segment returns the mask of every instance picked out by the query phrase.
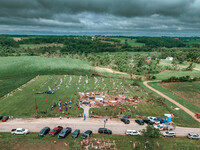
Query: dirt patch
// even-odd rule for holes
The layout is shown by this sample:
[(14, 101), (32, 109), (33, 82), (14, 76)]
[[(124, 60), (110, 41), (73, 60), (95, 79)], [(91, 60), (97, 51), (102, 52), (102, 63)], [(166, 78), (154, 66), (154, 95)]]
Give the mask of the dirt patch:
[(110, 73), (114, 73), (119, 74), (128, 75), (128, 74), (123, 72), (112, 70), (114, 69), (107, 68), (95, 67), (96, 70), (102, 71), (106, 71)]

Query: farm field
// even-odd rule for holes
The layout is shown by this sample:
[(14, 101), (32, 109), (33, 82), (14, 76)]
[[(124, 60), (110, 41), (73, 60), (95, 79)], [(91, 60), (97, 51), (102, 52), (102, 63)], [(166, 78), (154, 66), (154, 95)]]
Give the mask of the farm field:
[[(111, 148), (115, 148), (121, 150), (123, 150), (126, 146), (126, 149), (133, 149), (134, 147), (137, 149), (145, 149), (145, 145), (146, 146), (150, 149), (158, 150), (163, 149), (161, 150), (178, 149), (197, 150), (200, 148), (200, 144), (198, 140), (190, 140), (185, 137), (167, 138), (161, 138), (157, 139), (153, 138), (146, 138), (138, 136), (113, 135), (93, 134), (92, 135), (90, 139), (94, 146), (98, 144), (95, 141), (95, 139), (100, 139), (104, 141), (106, 142), (104, 143), (110, 143), (112, 144)], [(80, 136), (78, 138), (74, 139), (70, 136), (73, 134), (68, 135), (65, 139), (59, 139), (58, 141), (57, 137), (52, 137), (48, 135), (43, 138), (38, 137), (37, 133), (32, 133), (25, 136), (14, 136), (9, 133), (0, 133), (0, 142), (1, 146), (0, 149), (32, 149), (34, 150), (39, 148), (40, 149), (53, 149), (51, 150), (58, 149), (58, 148), (62, 150), (67, 149), (81, 149), (85, 148), (81, 145), (82, 140)], [(147, 140), (149, 144), (144, 144)], [(56, 141), (56, 143), (53, 142)], [(105, 144), (100, 144), (103, 145)]]
[[(181, 109), (179, 111), (172, 109), (174, 108), (178, 107), (177, 106), (171, 102), (165, 99), (165, 102), (166, 106), (170, 111), (170, 113), (174, 115), (174, 120), (175, 124), (179, 126), (199, 128), (200, 126), (199, 122), (198, 122), (191, 117), (191, 116)], [(158, 90), (166, 95), (171, 98), (172, 98), (189, 109), (191, 108), (193, 109), (191, 110), (199, 110), (199, 108), (191, 103), (186, 101), (187, 100), (181, 99), (176, 95), (171, 93), (171, 92), (161, 87), (158, 83), (153, 82), (151, 83), (147, 83), (155, 89)], [(153, 92), (149, 89), (141, 82), (140, 84), (146, 91), (151, 92)], [(157, 97), (159, 97), (161, 96), (156, 93), (151, 93)], [(189, 108), (188, 107), (189, 105)]]
[(0, 86), (0, 97), (13, 90), (30, 80), (35, 76), (39, 75), (54, 74), (73, 74), (71, 75), (81, 74), (86, 75), (84, 74), (89, 74), (89, 70), (92, 70), (92, 66), (87, 62), (75, 59), (65, 58), (50, 58), (35, 56), (23, 56), (19, 57), (0, 57), (0, 63), (1, 61), (0, 70), (0, 81), (1, 79)]
[(166, 89), (174, 93), (180, 97), (186, 100), (199, 107), (200, 109), (200, 82), (185, 82), (181, 83), (162, 83), (161, 86)]
[(144, 43), (140, 43), (135, 40), (137, 39), (123, 38), (113, 38), (111, 39), (116, 39), (121, 41), (122, 44), (125, 44), (125, 40), (127, 39), (127, 44), (133, 46), (144, 46), (145, 44)]
[[(164, 83), (159, 83), (153, 82), (148, 84), (150, 85), (154, 88), (158, 90), (168, 96), (176, 101), (182, 105), (189, 109), (193, 112), (195, 113), (199, 111), (199, 107), (198, 107), (190, 102), (175, 94), (175, 92), (173, 92), (167, 89), (163, 88), (163, 84), (166, 84)], [(189, 93), (188, 90), (187, 93)], [(185, 90), (187, 89), (186, 87)]]

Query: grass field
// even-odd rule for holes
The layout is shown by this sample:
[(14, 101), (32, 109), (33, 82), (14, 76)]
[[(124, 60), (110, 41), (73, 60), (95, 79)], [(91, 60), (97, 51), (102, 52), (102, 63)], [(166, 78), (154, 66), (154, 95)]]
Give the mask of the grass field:
[[(161, 59), (160, 62), (159, 66), (160, 65), (165, 66), (170, 66), (168, 65), (172, 66), (172, 61), (163, 59)], [(186, 68), (190, 65), (190, 62), (185, 62), (187, 61), (183, 62), (183, 63), (178, 65), (181, 69)], [(200, 64), (195, 63), (195, 68), (200, 69)]]
[(191, 44), (200, 44), (200, 39), (192, 39), (194, 40), (190, 40), (186, 43)]
[[(186, 100), (199, 107), (199, 112), (200, 110), (200, 82), (184, 82), (180, 83), (162, 83), (161, 86), (177, 95), (185, 100)], [(194, 108), (193, 106), (192, 108)], [(197, 111), (196, 109), (195, 111)]]
[(200, 77), (200, 71), (175, 71), (167, 70), (165, 71), (164, 71), (158, 74), (155, 74), (156, 78), (156, 79), (161, 80), (168, 79), (173, 76), (178, 77), (186, 76), (190, 76), (192, 78), (196, 77)]
[(47, 43), (45, 44), (21, 44), (20, 47), (29, 48), (36, 48), (45, 47), (49, 47), (58, 46), (63, 47), (63, 44), (51, 44)]
[[(37, 99), (38, 109), (41, 115), (45, 115), (40, 112), (47, 111), (47, 116), (64, 115), (67, 113), (71, 113), (68, 116), (76, 117), (82, 113), (82, 109), (78, 109), (78, 106), (77, 106), (79, 98), (78, 92), (88, 92), (99, 91), (114, 90), (118, 89), (118, 93), (117, 91), (110, 95), (116, 96), (122, 94), (133, 97), (137, 96), (141, 97), (142, 102), (135, 105), (138, 108), (135, 110), (132, 105), (128, 106), (122, 105), (116, 106), (114, 113), (112, 108), (108, 108), (108, 110), (105, 110), (105, 107), (92, 109), (95, 113), (93, 114), (102, 116), (109, 115), (117, 115), (121, 112), (118, 108), (121, 106), (126, 108), (126, 111), (122, 114), (128, 115), (132, 115), (133, 118), (136, 115), (143, 116), (147, 116), (152, 115), (161, 117), (165, 113), (170, 113), (167, 109), (158, 103), (155, 103), (152, 109), (152, 104), (145, 101), (149, 93), (144, 93), (143, 89), (130, 86), (132, 80), (128, 80), (113, 78), (103, 78), (97, 77), (97, 82), (95, 83), (95, 77), (79, 76), (63, 75), (51, 76), (45, 75), (43, 76), (39, 76), (36, 80), (25, 87), (19, 90), (10, 96), (0, 101), (1, 108), (0, 109), (1, 114), (4, 115), (9, 114), (18, 117), (31, 117), (35, 116), (35, 98)], [(68, 100), (72, 100), (72, 108), (65, 112), (65, 107), (63, 106), (64, 113), (59, 111), (58, 107), (52, 111), (50, 110), (52, 105), (59, 102), (59, 98), (62, 102), (66, 102)], [(37, 92), (43, 92), (48, 90), (50, 88), (55, 91), (55, 94), (50, 95), (46, 94), (34, 94)], [(89, 80), (87, 85), (86, 80)], [(73, 93), (76, 92), (76, 95)], [(130, 111), (127, 110), (130, 109)]]
[[(182, 109), (178, 111), (170, 108), (172, 107), (176, 108), (177, 106), (171, 102), (167, 100), (165, 100), (166, 107), (167, 107), (171, 114), (173, 114), (175, 116), (173, 120), (174, 121), (176, 125), (180, 126), (189, 127), (196, 127), (200, 128), (200, 124), (184, 111)], [(159, 85), (156, 83), (149, 83), (149, 85), (158, 90), (162, 92), (166, 95), (170, 97), (171, 95), (168, 95), (168, 93), (169, 91), (163, 88)], [(187, 101), (185, 101), (183, 102), (180, 98), (175, 95), (173, 95), (174, 96), (170, 98), (172, 98), (178, 102), (180, 102), (180, 104), (184, 104), (187, 103)], [(144, 89), (145, 88), (148, 92), (152, 92), (151, 90), (146, 87), (141, 83), (140, 82), (141, 87), (142, 85)], [(195, 107), (195, 109), (199, 109), (198, 107), (188, 102), (190, 106), (193, 107)], [(161, 96), (156, 93), (153, 94), (157, 96), (158, 97), (159, 97)]]
[[(200, 148), (200, 144), (198, 140), (190, 140), (185, 137), (167, 138), (160, 138), (156, 139), (152, 138), (147, 138), (136, 136), (114, 135), (112, 135), (92, 134), (90, 138), (91, 142), (93, 139), (99, 139), (104, 140), (106, 144), (108, 140), (112, 144), (114, 140), (115, 146), (114, 144), (113, 148), (121, 150), (128, 149), (144, 149), (161, 150), (159, 149), (166, 150), (174, 149), (187, 150), (199, 150)], [(18, 136), (14, 136), (9, 133), (0, 133), (0, 149), (4, 150), (15, 149), (19, 149), (24, 150), (31, 149), (33, 150), (38, 149), (47, 149), (51, 150), (58, 149), (62, 150), (67, 149), (85, 149), (81, 144), (82, 140), (80, 136), (78, 138), (74, 139), (69, 135), (64, 139), (59, 139), (58, 141), (57, 137), (51, 137), (48, 135), (43, 138), (38, 137), (37, 133), (32, 133), (25, 136)], [(92, 142), (95, 146), (96, 142)], [(149, 144), (145, 143), (148, 141)], [(53, 142), (56, 141), (56, 143)]]
[(127, 44), (133, 46), (144, 46), (145, 44), (144, 43), (140, 43), (135, 40), (137, 39), (123, 38), (112, 38), (114, 39), (121, 40), (119, 41), (123, 44), (125, 44), (125, 40), (127, 40)]
[(0, 57), (0, 63), (1, 61), (0, 70), (0, 81), (1, 79), (0, 86), (0, 97), (1, 97), (7, 93), (15, 89), (21, 85), (25, 83), (31, 79), (35, 76), (40, 75), (64, 74), (79, 75), (81, 74), (86, 75), (84, 74), (89, 74), (89, 70), (92, 70), (92, 66), (87, 62), (75, 59), (65, 58), (49, 58), (34, 56), (26, 56), (24, 57)]

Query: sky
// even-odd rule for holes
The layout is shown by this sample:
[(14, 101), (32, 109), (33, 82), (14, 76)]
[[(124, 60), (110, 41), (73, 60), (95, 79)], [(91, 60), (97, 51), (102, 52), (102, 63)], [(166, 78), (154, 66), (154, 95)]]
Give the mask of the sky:
[(162, 35), (171, 36), (200, 36), (200, 0), (0, 0), (0, 34), (56, 34), (60, 35), (75, 34), (107, 34), (135, 36), (164, 36)]

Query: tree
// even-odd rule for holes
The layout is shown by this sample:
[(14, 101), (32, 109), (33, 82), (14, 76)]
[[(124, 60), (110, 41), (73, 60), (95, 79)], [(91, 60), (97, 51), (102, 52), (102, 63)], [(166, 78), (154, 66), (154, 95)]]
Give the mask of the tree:
[(190, 63), (188, 67), (187, 66), (186, 71), (191, 71), (195, 68), (195, 64), (194, 63)]
[(141, 131), (144, 137), (157, 138), (159, 138), (161, 134), (159, 129), (157, 129), (152, 126), (149, 125), (145, 128), (147, 129), (144, 129)]

